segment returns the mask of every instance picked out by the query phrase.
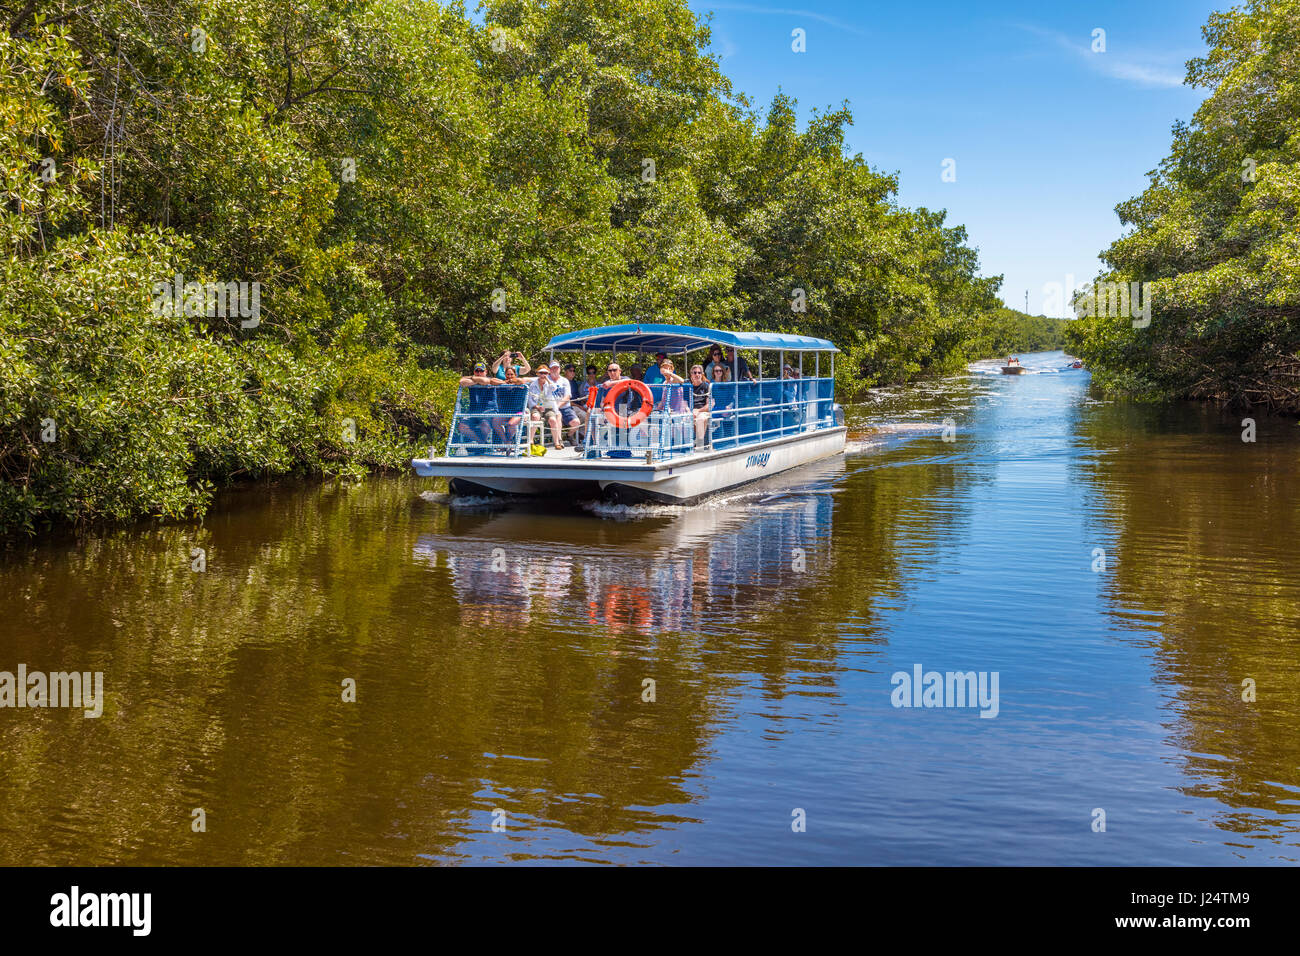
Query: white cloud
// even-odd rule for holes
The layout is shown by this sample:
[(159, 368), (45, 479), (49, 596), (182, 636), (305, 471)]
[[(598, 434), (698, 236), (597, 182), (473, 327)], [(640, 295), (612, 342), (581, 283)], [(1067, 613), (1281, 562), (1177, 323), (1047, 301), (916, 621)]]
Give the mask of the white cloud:
[(1029, 25), (1019, 24), (1021, 29), (1051, 41), (1061, 48), (1080, 58), (1093, 71), (1112, 78), (1150, 87), (1172, 88), (1183, 85), (1184, 73), (1180, 65), (1177, 69), (1168, 63), (1175, 58), (1171, 55), (1148, 55), (1138, 58), (1127, 58), (1110, 50), (1102, 53), (1092, 52), (1091, 37), (1077, 42), (1059, 32)]
[(821, 22), (840, 30), (862, 36), (868, 35), (865, 31), (853, 25), (821, 13), (801, 9), (781, 8), (773, 8), (747, 4), (723, 3), (709, 3), (708, 8), (714, 10), (721, 10), (768, 15), (792, 16)]

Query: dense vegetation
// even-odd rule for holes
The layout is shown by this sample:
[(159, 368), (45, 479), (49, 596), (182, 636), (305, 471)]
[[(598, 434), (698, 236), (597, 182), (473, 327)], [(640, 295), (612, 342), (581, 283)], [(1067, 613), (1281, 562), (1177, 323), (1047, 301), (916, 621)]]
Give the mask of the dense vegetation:
[(1143, 395), (1191, 397), (1300, 412), (1300, 2), (1296, 0), (1253, 0), (1245, 6), (1212, 16), (1203, 31), (1210, 49), (1207, 56), (1189, 62), (1186, 82), (1212, 90), (1189, 123), (1174, 126), (1172, 152), (1152, 174), (1147, 191), (1117, 208), (1123, 224), (1134, 228), (1105, 252), (1109, 281), (1151, 283), (1151, 324), (1136, 328), (1130, 317), (1089, 317), (1070, 329), (1070, 347), (1087, 360), (1101, 383)]
[(1005, 307), (998, 307), (978, 316), (972, 321), (965, 348), (971, 358), (983, 358), (1009, 355), (1016, 352), (1030, 352), (1060, 350), (1065, 348), (1066, 329), (1073, 321), (1030, 315)]
[[(968, 358), (1035, 347), (1017, 334), (1033, 324), (997, 303), (998, 278), (979, 277), (977, 255), (943, 213), (898, 206), (895, 180), (845, 152), (846, 107), (816, 114), (800, 131), (793, 101), (779, 96), (760, 117), (706, 54), (709, 33), (680, 0), (487, 1), (481, 27), (459, 7), (414, 0), (271, 0), (257, 5), (238, 0), (0, 0), (0, 240), (5, 244), (0, 312), (0, 530), (31, 529), (49, 519), (201, 512), (213, 482), (237, 476), (396, 467), (443, 426), (455, 370), (508, 346), (533, 353), (558, 330), (636, 319), (795, 330), (831, 338), (847, 351), (844, 374), (874, 385), (952, 369)], [(257, 314), (212, 304), (213, 290), (258, 288)]]

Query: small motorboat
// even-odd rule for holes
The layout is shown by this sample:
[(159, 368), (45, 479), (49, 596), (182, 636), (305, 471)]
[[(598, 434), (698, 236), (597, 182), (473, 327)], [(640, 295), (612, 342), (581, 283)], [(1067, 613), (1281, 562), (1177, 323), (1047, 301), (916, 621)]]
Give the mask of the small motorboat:
[(1027, 370), (1020, 363), (1018, 358), (1011, 357), (1007, 360), (1007, 364), (1001, 367), (1001, 374), (1016, 375), (1025, 374)]

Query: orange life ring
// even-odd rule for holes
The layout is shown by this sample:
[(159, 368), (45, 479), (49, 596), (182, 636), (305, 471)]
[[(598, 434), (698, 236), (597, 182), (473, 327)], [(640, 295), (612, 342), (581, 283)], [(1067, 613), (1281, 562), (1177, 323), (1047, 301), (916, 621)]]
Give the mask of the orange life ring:
[[(607, 420), (617, 428), (622, 429), (634, 427), (642, 423), (649, 417), (653, 404), (653, 396), (650, 388), (641, 381), (632, 379), (619, 379), (608, 389), (603, 404), (603, 411)], [(629, 387), (642, 398), (642, 404), (636, 412), (626, 418), (618, 414), (614, 407), (614, 399)]]

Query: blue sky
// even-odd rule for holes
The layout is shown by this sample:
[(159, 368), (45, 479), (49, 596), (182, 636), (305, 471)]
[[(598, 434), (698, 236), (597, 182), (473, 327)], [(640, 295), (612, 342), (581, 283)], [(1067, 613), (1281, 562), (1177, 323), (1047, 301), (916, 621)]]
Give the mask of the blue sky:
[[(1096, 255), (1122, 232), (1114, 205), (1143, 191), (1149, 171), (1167, 154), (1173, 121), (1189, 119), (1206, 92), (1181, 85), (1186, 60), (1206, 50), (1199, 30), (1212, 10), (1229, 8), (1228, 0), (1150, 0), (1146, 2), (971, 2), (967, 0), (871, 3), (794, 1), (789, 4), (689, 1), (696, 14), (712, 13), (712, 48), (737, 91), (747, 94), (762, 113), (779, 90), (797, 98), (801, 123), (817, 108), (835, 107), (847, 99), (855, 115), (847, 145), (880, 171), (899, 174), (902, 204), (949, 210), (948, 222), (964, 224), (986, 275), (1004, 274), (1003, 299), (1021, 309), (1028, 289), (1031, 313), (1065, 314), (1047, 307), (1046, 283), (1091, 280), (1101, 267)], [(805, 30), (806, 53), (792, 52), (792, 30)], [(1095, 29), (1105, 30), (1105, 53), (1092, 52)], [(955, 159), (955, 182), (941, 180), (945, 159)]]

